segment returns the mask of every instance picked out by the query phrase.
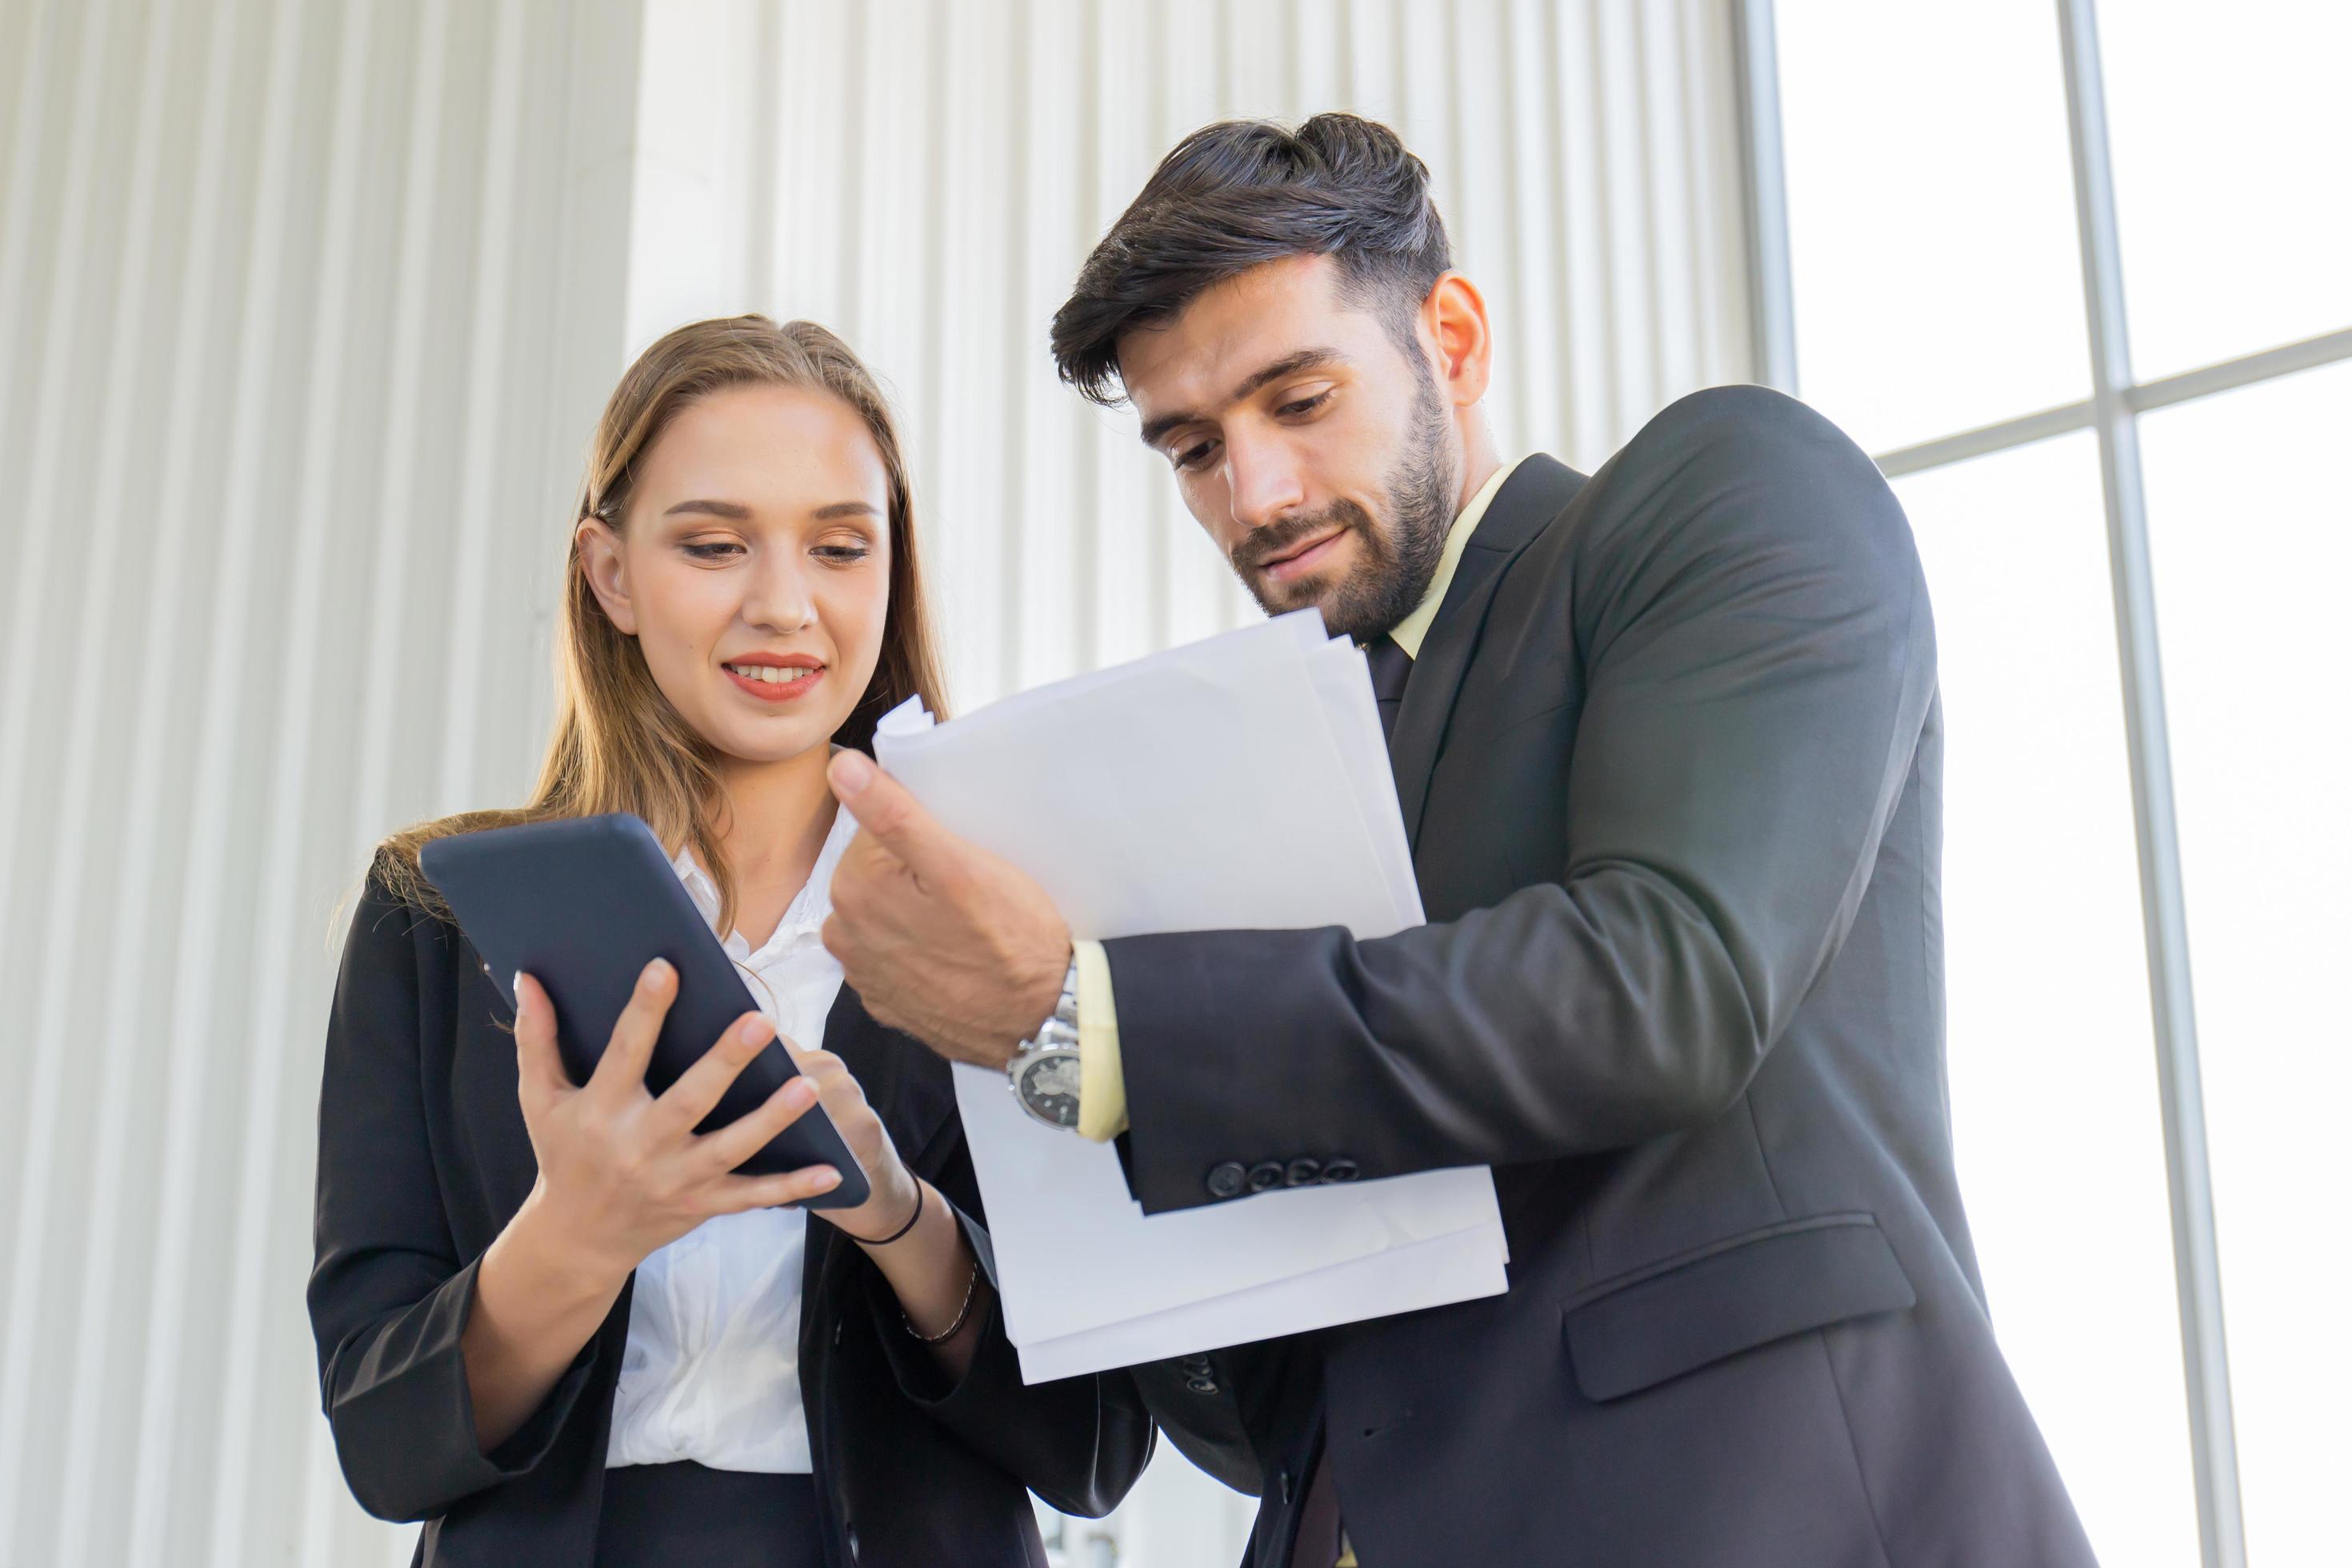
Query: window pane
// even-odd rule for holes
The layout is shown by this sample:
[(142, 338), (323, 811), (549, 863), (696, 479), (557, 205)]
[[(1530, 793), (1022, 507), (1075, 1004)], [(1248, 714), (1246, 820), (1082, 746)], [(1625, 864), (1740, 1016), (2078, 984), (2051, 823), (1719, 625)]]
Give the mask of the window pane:
[(2342, 1489), (2352, 1465), (2344, 1412), (2352, 1406), (2352, 1352), (2344, 1328), (2352, 1269), (2346, 1262), (2344, 1199), (2352, 1187), (2340, 1118), (2352, 1098), (2352, 1033), (2344, 996), (2352, 945), (2352, 818), (2344, 802), (2352, 763), (2343, 598), (2352, 580), (2352, 509), (2340, 473), (2344, 432), (2352, 426), (2352, 364), (2337, 365), (2152, 414), (2142, 424), (2151, 533), (2250, 1561), (2259, 1563), (2316, 1563), (2342, 1553)]
[(2312, 0), (2241, 0), (2224, 8), (2204, 0), (2137, 0), (2101, 5), (2098, 12), (2136, 377), (2145, 380), (2352, 324), (2352, 98), (2344, 91), (2345, 61), (2352, 58), (2352, 6)]
[(1896, 488), (1917, 534), (1933, 598), (1947, 724), (1944, 875), (1950, 1079), (1959, 1172), (1997, 1332), (2104, 1562), (2149, 1568), (2195, 1568), (2197, 1554), (2168, 1203), (2109, 575), (2094, 437), (2086, 432), (1905, 478)]
[(1776, 6), (1800, 385), (1804, 397), (1875, 452), (2086, 397), (2089, 378), (2058, 35), (2050, 0), (1981, 0), (1966, 6), (1933, 6), (1874, 0), (1780, 0)]

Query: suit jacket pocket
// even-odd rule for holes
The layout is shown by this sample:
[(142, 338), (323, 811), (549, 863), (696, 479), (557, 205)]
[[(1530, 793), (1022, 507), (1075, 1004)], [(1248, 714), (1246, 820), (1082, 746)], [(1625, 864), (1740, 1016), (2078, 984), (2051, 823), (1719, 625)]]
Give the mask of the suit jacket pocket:
[(1602, 1286), (1567, 1305), (1563, 1331), (1578, 1389), (1595, 1402), (1622, 1397), (1773, 1341), (1860, 1316), (1909, 1309), (1916, 1296), (1874, 1215), (1850, 1212), (1787, 1222), (1743, 1235)]

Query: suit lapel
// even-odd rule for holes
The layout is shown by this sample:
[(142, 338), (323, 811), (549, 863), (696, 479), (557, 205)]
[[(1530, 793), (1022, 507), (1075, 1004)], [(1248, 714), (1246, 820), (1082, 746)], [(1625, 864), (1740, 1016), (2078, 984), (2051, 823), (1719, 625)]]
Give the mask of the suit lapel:
[(823, 1048), (842, 1059), (864, 1090), (869, 1102), (888, 1126), (894, 1120), (892, 1113), (900, 1094), (898, 1062), (887, 1045), (886, 1030), (867, 1013), (855, 991), (844, 983), (828, 1015), (823, 1036)]
[(1457, 693), (1483, 630), (1486, 615), (1506, 567), (1568, 502), (1583, 482), (1582, 477), (1549, 457), (1538, 453), (1521, 462), (1494, 498), (1467, 544), (1408, 682), (1390, 746), (1391, 761), (1410, 842), (1417, 848), (1429, 787)]

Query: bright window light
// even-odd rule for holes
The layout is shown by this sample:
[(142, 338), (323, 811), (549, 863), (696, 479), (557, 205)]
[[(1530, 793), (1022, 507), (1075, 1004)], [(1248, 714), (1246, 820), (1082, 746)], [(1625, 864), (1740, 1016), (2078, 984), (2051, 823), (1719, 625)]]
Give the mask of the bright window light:
[(2256, 1564), (2319, 1563), (2342, 1545), (2341, 1490), (2351, 1469), (2352, 1343), (2344, 1328), (2352, 1275), (2341, 1240), (2348, 1178), (2339, 1116), (2352, 1098), (2352, 1032), (2344, 994), (2352, 966), (2352, 816), (2343, 806), (2352, 752), (2343, 598), (2352, 586), (2352, 510), (2338, 456), (2352, 423), (2352, 362), (2149, 414), (2141, 424), (2163, 657), (2249, 1561)]
[(1881, 451), (2080, 399), (2090, 391), (2058, 33), (2050, 0), (1979, 0), (1966, 6), (1890, 4), (1885, 0), (1780, 0), (1776, 7), (1800, 392), (1868, 449)]
[(1996, 1332), (2103, 1561), (2142, 1568), (2196, 1568), (2196, 1536), (2166, 1181), (2111, 594), (2095, 437), (2085, 432), (1911, 476), (1895, 486), (1918, 538), (1934, 605), (1946, 722), (1944, 910), (1948, 1001), (1948, 1052), (1958, 1163)]
[(2352, 58), (2352, 6), (2336, 0), (2239, 0), (2221, 8), (2205, 0), (2117, 0), (2098, 8), (2135, 375), (2143, 381), (2352, 325), (2352, 95), (2344, 90), (2345, 66)]

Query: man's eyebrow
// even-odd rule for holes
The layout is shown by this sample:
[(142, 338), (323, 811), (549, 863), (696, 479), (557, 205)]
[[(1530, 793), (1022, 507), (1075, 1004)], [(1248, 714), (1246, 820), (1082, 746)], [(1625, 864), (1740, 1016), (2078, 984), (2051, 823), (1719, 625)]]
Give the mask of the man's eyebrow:
[[(1310, 347), (1293, 353), (1257, 370), (1243, 381), (1229, 396), (1228, 403), (1238, 403), (1274, 381), (1305, 371), (1345, 363), (1347, 356), (1336, 348)], [(1185, 425), (1199, 421), (1205, 416), (1195, 411), (1177, 411), (1153, 417), (1143, 425), (1139, 437), (1146, 446), (1156, 447), (1168, 433)]]

